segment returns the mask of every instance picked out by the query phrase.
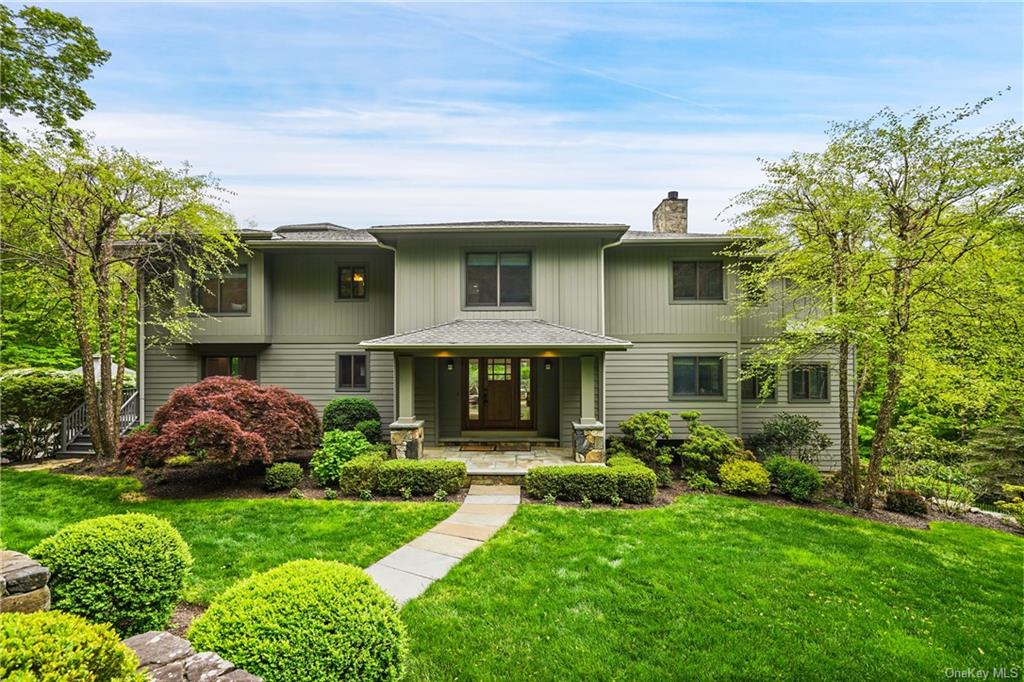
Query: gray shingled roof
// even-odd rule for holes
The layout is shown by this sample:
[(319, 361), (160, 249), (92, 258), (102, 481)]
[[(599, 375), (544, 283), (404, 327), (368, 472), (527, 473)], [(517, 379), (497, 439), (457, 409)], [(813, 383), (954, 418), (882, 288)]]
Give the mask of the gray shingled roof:
[(276, 244), (287, 243), (326, 243), (331, 242), (348, 243), (355, 242), (359, 243), (376, 244), (377, 240), (365, 229), (353, 229), (331, 223), (324, 222), (320, 223), (282, 225), (273, 230), (273, 240)]
[(376, 349), (435, 348), (516, 348), (520, 347), (541, 348), (588, 348), (612, 350), (629, 348), (631, 342), (539, 320), (505, 319), (460, 319), (399, 334), (363, 341), (360, 346)]
[(723, 234), (682, 233), (662, 232), (658, 232), (639, 230), (630, 230), (623, 235), (623, 241), (649, 241), (653, 242), (662, 241), (725, 241), (745, 239), (751, 239), (752, 237), (740, 235)]
[(615, 223), (557, 222), (497, 220), (486, 221), (410, 224), (380, 225), (371, 227), (371, 231), (433, 231), (440, 230), (461, 231), (484, 230), (488, 231), (499, 230), (558, 230), (617, 229), (624, 230), (629, 229), (627, 225)]

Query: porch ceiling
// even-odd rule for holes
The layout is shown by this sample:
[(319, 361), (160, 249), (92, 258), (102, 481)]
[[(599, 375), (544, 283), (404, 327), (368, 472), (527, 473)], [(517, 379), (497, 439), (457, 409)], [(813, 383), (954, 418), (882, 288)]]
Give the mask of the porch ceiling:
[(624, 350), (633, 345), (628, 341), (538, 320), (507, 319), (497, 320), (475, 319), (471, 320), (461, 319), (399, 334), (363, 341), (359, 345), (368, 349), (385, 350), (448, 350), (533, 349), (538, 351), (551, 350)]

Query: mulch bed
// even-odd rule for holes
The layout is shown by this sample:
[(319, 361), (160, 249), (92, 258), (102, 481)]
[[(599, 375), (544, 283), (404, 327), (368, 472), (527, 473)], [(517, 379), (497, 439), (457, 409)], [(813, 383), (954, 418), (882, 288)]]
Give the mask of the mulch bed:
[(168, 625), (167, 630), (176, 635), (185, 638), (185, 634), (192, 621), (204, 612), (208, 607), (198, 604), (191, 604), (182, 602), (175, 607)]

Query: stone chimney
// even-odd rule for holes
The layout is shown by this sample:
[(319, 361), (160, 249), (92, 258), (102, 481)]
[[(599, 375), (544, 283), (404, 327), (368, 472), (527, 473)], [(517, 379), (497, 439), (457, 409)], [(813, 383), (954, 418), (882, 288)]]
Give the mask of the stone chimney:
[(653, 212), (653, 228), (655, 232), (670, 233), (686, 233), (688, 225), (688, 199), (679, 199), (677, 191), (669, 191), (667, 198), (663, 199)]

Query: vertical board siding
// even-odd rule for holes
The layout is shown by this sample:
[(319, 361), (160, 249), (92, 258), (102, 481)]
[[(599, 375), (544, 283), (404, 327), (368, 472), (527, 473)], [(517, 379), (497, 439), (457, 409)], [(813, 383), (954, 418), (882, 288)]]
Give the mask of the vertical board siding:
[(200, 356), (189, 346), (176, 344), (163, 349), (147, 349), (145, 355), (144, 382), (145, 390), (144, 421), (149, 422), (152, 418), (154, 412), (165, 402), (172, 391), (178, 387), (194, 383), (200, 379)]
[(191, 339), (196, 343), (209, 342), (215, 343), (227, 337), (265, 337), (272, 333), (268, 315), (268, 279), (266, 271), (264, 254), (256, 252), (249, 257), (240, 257), (239, 264), (248, 264), (249, 276), (249, 313), (244, 315), (215, 315), (195, 317), (192, 327)]
[(451, 371), (447, 370), (446, 359), (438, 359), (437, 406), (437, 429), (439, 438), (457, 438), (461, 435), (463, 390), (462, 369), (462, 358), (453, 358), (454, 366)]
[(418, 357), (413, 359), (414, 386), (414, 406), (415, 416), (424, 422), (424, 439), (426, 444), (436, 444), (438, 430), (437, 411), (437, 359), (428, 357)]
[(571, 447), (573, 442), (573, 433), (571, 423), (580, 419), (581, 415), (581, 366), (580, 359), (576, 357), (564, 357), (559, 359), (560, 386), (559, 397), (560, 404), (559, 429), (560, 446)]
[[(267, 255), (271, 282), (271, 317), (274, 341), (300, 342), (309, 337), (340, 342), (356, 342), (391, 334), (394, 327), (394, 263), (392, 253), (376, 248), (350, 248), (314, 252), (280, 252)], [(363, 300), (337, 300), (337, 267), (344, 264), (366, 266), (367, 297)]]
[[(492, 236), (459, 235), (455, 236), (437, 236), (431, 239), (407, 238), (399, 242), (396, 260), (396, 308), (395, 331), (399, 333), (459, 319), (537, 319), (591, 331), (600, 332), (600, 297), (596, 295), (600, 280), (600, 241), (596, 238), (559, 239), (551, 236), (503, 235), (500, 240)], [(533, 255), (533, 305), (530, 309), (506, 310), (497, 307), (484, 309), (464, 309), (463, 261), (466, 250), (475, 248), (486, 250), (530, 250)]]
[[(839, 469), (840, 416), (839, 407), (839, 374), (836, 370), (838, 353), (833, 350), (807, 356), (803, 359), (808, 362), (823, 362), (829, 364), (829, 402), (790, 402), (788, 390), (789, 371), (780, 371), (777, 387), (777, 397), (775, 401), (744, 401), (742, 408), (742, 436), (747, 437), (760, 431), (762, 424), (776, 416), (785, 413), (805, 415), (821, 423), (820, 430), (832, 439), (832, 444), (816, 464), (821, 470), (834, 471)], [(744, 352), (752, 350), (757, 346), (753, 344), (743, 344)]]
[(738, 320), (731, 318), (736, 309), (731, 300), (735, 287), (734, 276), (726, 270), (724, 284), (725, 302), (672, 304), (672, 260), (677, 259), (689, 259), (726, 260), (715, 255), (715, 248), (704, 245), (662, 245), (632, 245), (609, 249), (605, 255), (605, 281), (606, 333), (614, 337), (634, 339), (647, 335), (669, 334), (678, 335), (694, 334), (717, 337), (729, 338), (737, 334)]
[[(736, 343), (732, 341), (715, 342), (637, 343), (625, 352), (607, 354), (605, 359), (606, 391), (606, 423), (609, 435), (622, 435), (618, 424), (638, 412), (664, 410), (671, 413), (671, 425), (675, 436), (684, 437), (686, 433), (685, 425), (679, 414), (684, 411), (693, 410), (699, 411), (704, 422), (722, 429), (731, 434), (740, 435), (738, 400)], [(669, 355), (693, 355), (720, 356), (724, 357), (725, 398), (720, 400), (678, 400), (669, 398), (671, 379)]]

